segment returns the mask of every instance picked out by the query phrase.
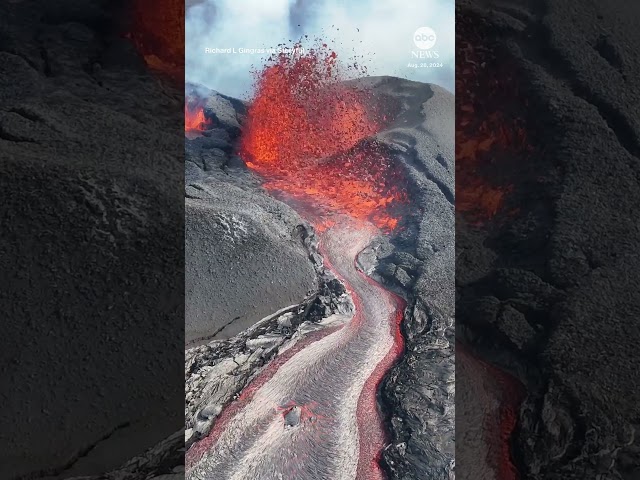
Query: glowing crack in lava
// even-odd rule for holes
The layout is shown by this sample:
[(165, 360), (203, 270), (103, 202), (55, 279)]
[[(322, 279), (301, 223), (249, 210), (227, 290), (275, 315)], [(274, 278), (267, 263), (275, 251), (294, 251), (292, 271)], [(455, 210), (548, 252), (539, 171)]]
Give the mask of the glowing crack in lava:
[(482, 224), (494, 217), (503, 206), (506, 195), (513, 191), (513, 186), (502, 178), (504, 162), (514, 157), (522, 158), (525, 153), (531, 150), (520, 112), (514, 111), (512, 105), (526, 107), (526, 99), (522, 99), (518, 92), (517, 83), (509, 66), (496, 61), (492, 50), (484, 46), (477, 28), (472, 21), (463, 19), (458, 25), (456, 39), (457, 50), (456, 61), (456, 176), (456, 208), (470, 224)]
[(335, 75), (335, 54), (318, 49), (306, 55), (280, 56), (263, 71), (257, 83), (257, 95), (250, 107), (242, 141), (242, 153), (248, 165), (263, 177), (267, 189), (281, 193), (320, 229), (320, 247), (326, 264), (345, 285), (355, 305), (355, 315), (340, 328), (326, 329), (302, 340), (279, 355), (244, 391), (240, 398), (224, 410), (207, 438), (193, 445), (187, 454), (187, 477), (191, 479), (212, 479), (381, 480), (384, 476), (379, 464), (379, 456), (386, 440), (376, 395), (380, 380), (402, 353), (403, 343), (400, 326), (404, 304), (400, 298), (383, 288), (358, 269), (356, 257), (384, 229), (393, 228), (399, 219), (389, 213), (392, 203), (404, 201), (404, 194), (395, 181), (398, 177), (380, 144), (360, 141), (376, 132), (379, 125), (369, 119), (370, 112), (366, 107), (366, 95), (338, 84)]

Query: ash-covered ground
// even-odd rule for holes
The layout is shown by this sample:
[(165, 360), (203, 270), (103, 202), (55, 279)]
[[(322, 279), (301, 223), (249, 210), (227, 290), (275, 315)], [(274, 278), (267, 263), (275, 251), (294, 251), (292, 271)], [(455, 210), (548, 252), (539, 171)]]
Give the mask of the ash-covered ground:
[[(221, 335), (215, 340), (187, 350), (186, 368), (186, 447), (207, 435), (222, 410), (267, 363), (277, 357), (279, 351), (304, 332), (314, 331), (330, 321), (339, 326), (354, 308), (342, 285), (324, 268), (312, 228), (290, 208), (261, 191), (259, 181), (233, 153), (247, 107), (240, 102), (196, 85), (187, 85), (187, 101), (198, 95), (206, 95), (205, 115), (210, 122), (204, 131), (189, 133), (185, 168), (187, 181), (187, 250), (210, 258), (212, 251), (229, 252), (212, 260), (220, 270), (208, 269), (187, 259), (187, 285), (192, 284), (200, 296), (203, 292), (197, 282), (232, 280), (237, 283), (227, 293), (245, 292), (241, 299), (216, 297), (209, 302), (211, 312), (226, 315), (215, 318), (206, 331), (191, 336)], [(406, 352), (383, 383), (379, 398), (390, 435), (389, 444), (383, 453), (383, 467), (392, 479), (451, 478), (454, 462), (454, 369), (453, 348), (454, 194), (453, 95), (438, 87), (389, 77), (357, 79), (355, 87), (371, 89), (380, 102), (385, 102), (396, 112), (395, 120), (376, 137), (391, 148), (399, 169), (405, 170), (410, 184), (411, 201), (396, 235), (374, 244), (361, 255), (363, 264), (376, 267), (370, 274), (407, 299), (403, 332), (406, 339)], [(254, 280), (240, 270), (257, 268), (257, 291), (269, 295), (264, 301), (243, 285)], [(257, 259), (270, 259), (270, 263), (247, 265)], [(259, 257), (250, 250), (260, 243)], [(203, 325), (193, 314), (193, 325)], [(224, 332), (224, 325), (238, 325)], [(203, 238), (217, 232), (216, 239)], [(259, 320), (258, 324), (234, 334)], [(251, 236), (265, 240), (256, 243)]]
[[(487, 2), (482, 6), (464, 1), (458, 13), (458, 25), (466, 18), (483, 27), (483, 42), (503, 61), (519, 71), (518, 80), (529, 103), (528, 112), (543, 142), (532, 142), (535, 150), (508, 180), (515, 185), (504, 212), (482, 227), (471, 227), (460, 217), (457, 230), (457, 317), (460, 336), (482, 357), (510, 372), (524, 384), (528, 395), (522, 406), (512, 444), (512, 454), (523, 479), (636, 479), (640, 473), (640, 462), (637, 346), (640, 339), (639, 314), (639, 233), (636, 219), (640, 196), (640, 129), (637, 122), (638, 99), (637, 51), (631, 47), (638, 44), (637, 6), (623, 2)], [(457, 462), (462, 478), (479, 479), (476, 466)], [(459, 383), (458, 393), (468, 388)], [(516, 155), (513, 162), (524, 161)]]

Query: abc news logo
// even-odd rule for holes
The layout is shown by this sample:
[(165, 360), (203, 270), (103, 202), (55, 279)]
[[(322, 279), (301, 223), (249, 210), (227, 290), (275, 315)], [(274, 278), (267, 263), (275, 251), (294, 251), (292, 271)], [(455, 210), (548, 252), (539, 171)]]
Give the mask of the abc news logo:
[(417, 51), (412, 51), (412, 57), (424, 59), (425, 58), (439, 58), (439, 52), (431, 50), (435, 45), (437, 40), (437, 36), (434, 30), (428, 27), (421, 27), (414, 32), (413, 39), (414, 43), (417, 48), (421, 50)]

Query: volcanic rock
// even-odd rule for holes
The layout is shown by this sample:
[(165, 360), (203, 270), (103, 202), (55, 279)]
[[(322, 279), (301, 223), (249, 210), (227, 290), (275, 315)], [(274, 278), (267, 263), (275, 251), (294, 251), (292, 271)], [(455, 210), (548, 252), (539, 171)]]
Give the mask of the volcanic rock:
[(295, 426), (299, 424), (301, 419), (301, 411), (300, 407), (295, 406), (288, 411), (284, 416), (284, 421), (286, 426), (291, 427)]

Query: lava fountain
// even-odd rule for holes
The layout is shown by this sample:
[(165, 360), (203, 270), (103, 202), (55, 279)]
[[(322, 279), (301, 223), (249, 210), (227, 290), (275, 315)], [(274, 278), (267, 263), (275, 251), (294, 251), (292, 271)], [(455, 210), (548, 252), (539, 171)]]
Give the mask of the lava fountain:
[(326, 226), (327, 214), (342, 213), (362, 221), (366, 220), (383, 229), (394, 229), (399, 219), (388, 212), (394, 207), (406, 203), (406, 195), (401, 176), (382, 145), (372, 140), (365, 141), (384, 126), (387, 117), (375, 107), (376, 102), (371, 93), (348, 86), (341, 82), (341, 72), (336, 54), (324, 44), (306, 54), (295, 48), (293, 55), (279, 54), (267, 68), (257, 74), (257, 94), (250, 106), (241, 145), (241, 154), (248, 166), (264, 177), (264, 188), (301, 200), (305, 204), (319, 206), (325, 220), (314, 222), (320, 230)]
[[(400, 175), (382, 146), (369, 138), (382, 127), (385, 119), (376, 112), (369, 93), (345, 85), (341, 80), (336, 54), (323, 45), (306, 53), (280, 54), (257, 74), (256, 93), (248, 112), (240, 149), (246, 164), (263, 178), (263, 187), (288, 202), (317, 228), (325, 264), (345, 285), (356, 307), (354, 316), (339, 329), (326, 329), (302, 340), (276, 358), (221, 415), (207, 438), (193, 445), (187, 454), (187, 477), (191, 479), (290, 479), (381, 480), (384, 476), (378, 461), (386, 439), (376, 396), (380, 380), (402, 353), (403, 341), (400, 330), (404, 301), (369, 278), (357, 266), (357, 256), (379, 234), (396, 228), (400, 217), (394, 209), (407, 201)], [(299, 413), (292, 425), (287, 419), (294, 408)]]

